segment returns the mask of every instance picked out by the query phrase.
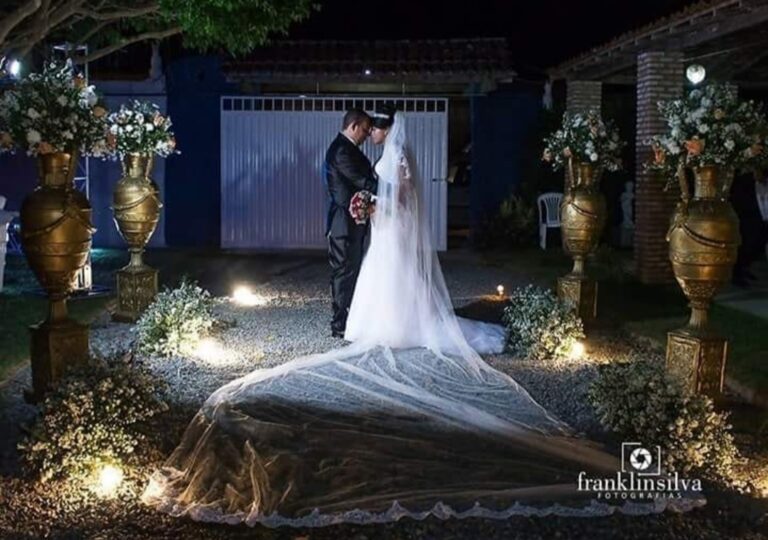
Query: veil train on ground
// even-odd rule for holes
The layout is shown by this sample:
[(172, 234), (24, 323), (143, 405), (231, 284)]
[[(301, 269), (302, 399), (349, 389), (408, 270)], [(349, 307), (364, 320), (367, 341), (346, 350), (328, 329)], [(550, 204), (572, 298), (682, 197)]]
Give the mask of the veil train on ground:
[(379, 186), (370, 247), (363, 264), (347, 324), (347, 336), (354, 343), (319, 355), (301, 357), (271, 369), (257, 370), (220, 388), (210, 396), (192, 421), (176, 450), (152, 477), (142, 500), (163, 512), (209, 522), (304, 526), (395, 521), (402, 517), (476, 517), (505, 518), (516, 515), (602, 516), (617, 512), (639, 514), (688, 509), (704, 503), (696, 498), (598, 502), (592, 493), (577, 491), (576, 479), (582, 470), (592, 477), (614, 477), (621, 468), (617, 459), (598, 445), (581, 438), (532, 399), (513, 379), (486, 364), (477, 352), (497, 352), (504, 339), (499, 326), (457, 319), (430, 237), (429, 220), (420, 205), (418, 172), (406, 146), (404, 116), (397, 112), (377, 168)]

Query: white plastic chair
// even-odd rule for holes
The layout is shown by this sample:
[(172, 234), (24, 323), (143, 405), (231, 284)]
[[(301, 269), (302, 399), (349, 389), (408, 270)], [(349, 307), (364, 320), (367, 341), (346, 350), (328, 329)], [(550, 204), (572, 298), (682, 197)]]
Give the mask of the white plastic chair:
[(761, 182), (756, 182), (755, 186), (756, 190), (756, 195), (758, 203), (759, 208), (763, 221), (768, 221), (768, 184)]
[(3, 285), (5, 262), (7, 248), (6, 247), (8, 237), (7, 232), (8, 223), (18, 215), (18, 213), (4, 210), (6, 199), (4, 196), (0, 196), (0, 292), (3, 288)]
[(549, 192), (543, 194), (538, 197), (537, 203), (539, 214), (539, 227), (540, 245), (542, 249), (546, 250), (547, 230), (551, 228), (561, 228), (560, 213), (560, 206), (563, 194), (556, 192)]

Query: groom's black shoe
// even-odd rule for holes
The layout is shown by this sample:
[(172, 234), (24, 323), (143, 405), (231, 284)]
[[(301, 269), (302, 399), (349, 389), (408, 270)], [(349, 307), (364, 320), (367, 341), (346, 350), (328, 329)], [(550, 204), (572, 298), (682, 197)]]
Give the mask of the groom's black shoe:
[(343, 339), (344, 337), (344, 331), (332, 330), (332, 337), (337, 338)]

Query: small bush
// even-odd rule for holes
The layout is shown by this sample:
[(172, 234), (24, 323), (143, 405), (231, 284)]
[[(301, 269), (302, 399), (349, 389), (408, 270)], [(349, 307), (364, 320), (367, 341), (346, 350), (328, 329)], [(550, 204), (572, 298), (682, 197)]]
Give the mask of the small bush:
[(480, 233), (475, 239), (477, 246), (483, 248), (506, 247), (516, 247), (533, 245), (537, 234), (536, 223), (536, 209), (523, 198), (516, 195), (512, 195), (502, 202), (497, 213), (488, 219), (483, 225)]
[(82, 365), (69, 370), (40, 406), (40, 414), (19, 447), (23, 463), (27, 470), (45, 481), (52, 479), (85, 480), (100, 463), (116, 460), (130, 462), (145, 439), (142, 431), (150, 418), (168, 409), (163, 397), (165, 390), (164, 383), (145, 368), (134, 363), (130, 354), (105, 359), (95, 358)]
[(663, 360), (654, 361), (642, 360), (602, 365), (590, 390), (589, 397), (603, 426), (629, 441), (639, 441), (647, 445), (658, 445), (662, 447), (664, 465), (668, 471), (684, 474), (697, 474), (704, 478), (730, 483), (733, 467), (740, 459), (727, 420), (727, 413), (716, 412), (710, 398), (685, 391), (676, 379), (666, 371)]
[(512, 350), (532, 359), (563, 358), (569, 355), (575, 342), (584, 337), (582, 321), (570, 306), (560, 301), (552, 291), (529, 285), (525, 287), (513, 290), (509, 297), (510, 305), (504, 309), (503, 321), (508, 329), (508, 347)]
[(202, 289), (197, 284), (184, 279), (177, 289), (166, 289), (158, 295), (154, 303), (149, 306), (136, 325), (138, 351), (145, 354), (161, 356), (171, 356), (189, 353), (188, 348), (196, 343), (210, 331), (217, 322), (213, 312), (214, 300), (208, 291)]

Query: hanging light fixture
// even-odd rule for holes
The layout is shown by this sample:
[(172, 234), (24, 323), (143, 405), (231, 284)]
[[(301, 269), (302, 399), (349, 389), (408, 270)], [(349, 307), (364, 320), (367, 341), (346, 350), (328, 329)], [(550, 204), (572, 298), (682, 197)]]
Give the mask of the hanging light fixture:
[(706, 70), (702, 65), (698, 64), (692, 64), (687, 67), (686, 72), (686, 77), (692, 84), (697, 85), (705, 79), (706, 75)]

